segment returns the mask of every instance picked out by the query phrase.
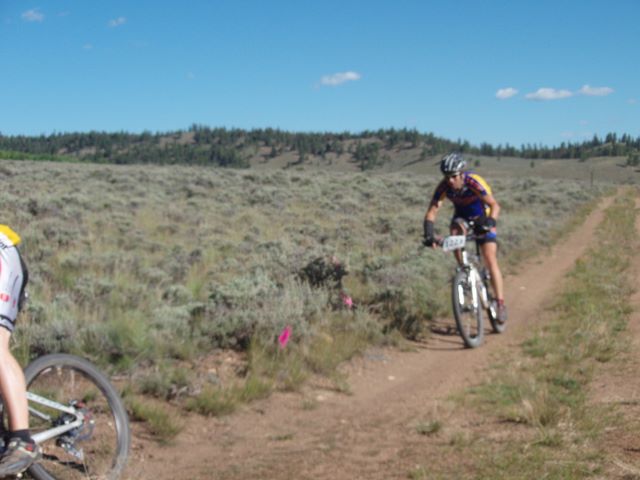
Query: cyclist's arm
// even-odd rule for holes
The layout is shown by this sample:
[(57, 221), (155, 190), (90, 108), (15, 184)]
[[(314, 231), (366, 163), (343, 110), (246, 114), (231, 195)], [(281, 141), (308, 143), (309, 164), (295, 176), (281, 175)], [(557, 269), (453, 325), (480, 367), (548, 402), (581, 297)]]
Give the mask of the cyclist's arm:
[(428, 221), (434, 222), (437, 216), (438, 211), (442, 204), (442, 200), (436, 201), (435, 200), (431, 202), (425, 215), (425, 220)]
[(438, 184), (433, 194), (427, 211), (424, 220), (427, 221), (434, 222), (436, 218), (438, 211), (442, 204), (446, 194), (446, 190), (447, 186), (444, 180)]
[(499, 214), (500, 210), (500, 206), (499, 204), (493, 195), (489, 194), (481, 197), (482, 201), (489, 207), (490, 211), (488, 216), (497, 221)]
[(434, 196), (428, 208), (423, 221), (424, 236), (423, 245), (434, 248), (436, 247), (436, 243), (434, 228), (434, 223), (439, 209), (443, 201)]

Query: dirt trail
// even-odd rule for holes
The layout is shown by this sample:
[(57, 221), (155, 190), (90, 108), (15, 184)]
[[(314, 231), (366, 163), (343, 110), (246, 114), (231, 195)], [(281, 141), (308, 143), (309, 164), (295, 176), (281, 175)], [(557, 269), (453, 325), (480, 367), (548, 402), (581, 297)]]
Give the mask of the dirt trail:
[(509, 327), (503, 335), (487, 335), (483, 347), (472, 350), (464, 349), (458, 335), (434, 335), (425, 343), (417, 344), (414, 352), (397, 352), (386, 350), (373, 350), (348, 366), (350, 395), (310, 385), (301, 393), (276, 393), (266, 400), (253, 403), (234, 415), (218, 419), (190, 416), (185, 419), (186, 427), (170, 447), (154, 447), (134, 441), (132, 464), (127, 476), (132, 479), (305, 479), (406, 479), (408, 473), (425, 454), (427, 437), (415, 433), (415, 423), (428, 418), (446, 415), (444, 399), (450, 394), (474, 384), (492, 362), (498, 361), (502, 350), (516, 348), (529, 327), (541, 318), (544, 304), (557, 290), (563, 277), (589, 245), (594, 231), (611, 199), (606, 199), (587, 219), (584, 224), (553, 248), (506, 279), (506, 296), (509, 307)]

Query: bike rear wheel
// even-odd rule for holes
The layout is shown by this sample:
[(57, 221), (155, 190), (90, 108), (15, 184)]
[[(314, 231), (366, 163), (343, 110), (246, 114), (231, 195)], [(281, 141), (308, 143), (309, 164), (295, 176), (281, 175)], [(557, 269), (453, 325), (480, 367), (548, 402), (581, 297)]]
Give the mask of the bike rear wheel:
[(480, 292), (476, 285), (476, 301), (474, 306), (472, 287), (468, 279), (468, 274), (463, 271), (458, 271), (454, 277), (452, 283), (452, 301), (453, 311), (458, 331), (463, 340), (466, 347), (471, 348), (475, 348), (481, 345), (484, 337), (483, 318), (482, 308), (480, 300)]
[[(37, 359), (25, 368), (25, 377), (29, 391), (65, 405), (81, 402), (81, 407), (86, 420), (80, 427), (41, 444), (43, 457), (41, 461), (29, 468), (28, 473), (37, 480), (118, 479), (122, 473), (129, 453), (130, 433), (128, 416), (118, 393), (106, 377), (89, 362), (76, 356), (61, 354), (50, 354)], [(66, 422), (65, 414), (56, 409), (37, 405), (37, 409), (52, 418), (44, 419), (30, 411), (30, 427), (32, 435)]]

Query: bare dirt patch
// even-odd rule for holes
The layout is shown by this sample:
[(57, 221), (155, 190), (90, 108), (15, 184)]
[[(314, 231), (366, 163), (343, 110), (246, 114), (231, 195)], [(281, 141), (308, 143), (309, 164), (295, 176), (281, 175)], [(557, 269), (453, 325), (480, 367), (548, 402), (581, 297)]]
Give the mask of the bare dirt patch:
[[(299, 393), (276, 393), (268, 399), (252, 403), (233, 415), (221, 418), (206, 418), (189, 414), (183, 419), (186, 427), (171, 445), (161, 447), (136, 435), (128, 479), (281, 479), (304, 478), (349, 479), (404, 479), (419, 466), (452, 461), (447, 452), (448, 445), (466, 441), (481, 430), (488, 439), (500, 434), (474, 416), (452, 418), (446, 397), (477, 383), (492, 363), (499, 362), (505, 351), (518, 348), (529, 327), (542, 319), (545, 303), (557, 290), (564, 276), (588, 246), (608, 202), (604, 202), (578, 229), (542, 256), (531, 260), (516, 273), (507, 278), (507, 298), (510, 310), (509, 328), (503, 335), (489, 335), (481, 348), (473, 350), (464, 349), (461, 340), (444, 319), (427, 342), (413, 344), (413, 351), (405, 352), (375, 348), (345, 367), (351, 394), (338, 392), (318, 383), (311, 382)], [(435, 435), (428, 434), (435, 422), (440, 422), (442, 431)]]

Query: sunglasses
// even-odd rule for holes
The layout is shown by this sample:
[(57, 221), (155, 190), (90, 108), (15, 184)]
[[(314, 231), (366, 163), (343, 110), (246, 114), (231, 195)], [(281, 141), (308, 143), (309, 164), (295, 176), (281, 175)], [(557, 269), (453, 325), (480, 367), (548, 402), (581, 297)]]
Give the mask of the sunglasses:
[(457, 174), (449, 175), (445, 175), (445, 179), (447, 180), (454, 179), (460, 176), (462, 174), (460, 173), (455, 173)]

